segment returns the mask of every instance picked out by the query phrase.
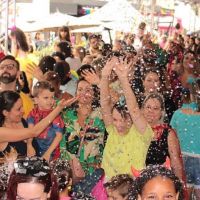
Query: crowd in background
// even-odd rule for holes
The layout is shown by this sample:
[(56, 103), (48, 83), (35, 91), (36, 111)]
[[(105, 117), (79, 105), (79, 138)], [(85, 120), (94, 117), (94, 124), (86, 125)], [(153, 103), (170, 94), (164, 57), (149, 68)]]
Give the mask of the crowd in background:
[(33, 50), (42, 48), (49, 44), (41, 40), (38, 32), (33, 41), (26, 37), (24, 32), (16, 27), (12, 28), (10, 35), (10, 51), (9, 55), (0, 54), (0, 191), (0, 198), (11, 200), (45, 199), (58, 200), (77, 199), (118, 200), (127, 199), (138, 200), (155, 199), (178, 200), (200, 199), (200, 100), (200, 37), (193, 35), (183, 35), (175, 31), (171, 36), (163, 35), (156, 39), (151, 34), (146, 32), (146, 25), (143, 21), (136, 29), (136, 34), (125, 33), (122, 38), (115, 39), (112, 44), (105, 43), (100, 35), (89, 34), (87, 47), (73, 45), (68, 27), (64, 26), (59, 29), (58, 37), (53, 41), (51, 53), (38, 59)]

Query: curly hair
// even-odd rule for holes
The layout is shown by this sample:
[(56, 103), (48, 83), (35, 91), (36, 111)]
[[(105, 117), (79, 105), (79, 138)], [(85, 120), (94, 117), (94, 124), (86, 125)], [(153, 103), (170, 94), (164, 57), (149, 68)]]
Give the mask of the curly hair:
[(154, 178), (160, 176), (160, 177), (164, 177), (170, 179), (174, 184), (175, 189), (176, 193), (179, 193), (179, 197), (178, 200), (182, 200), (184, 199), (183, 186), (181, 182), (177, 176), (170, 170), (162, 166), (157, 165), (151, 166), (153, 165), (149, 166), (143, 171), (142, 172), (139, 177), (137, 177), (129, 192), (129, 195), (128, 199), (131, 200), (136, 200), (138, 199), (138, 195), (141, 195), (145, 186), (148, 182), (149, 181)]

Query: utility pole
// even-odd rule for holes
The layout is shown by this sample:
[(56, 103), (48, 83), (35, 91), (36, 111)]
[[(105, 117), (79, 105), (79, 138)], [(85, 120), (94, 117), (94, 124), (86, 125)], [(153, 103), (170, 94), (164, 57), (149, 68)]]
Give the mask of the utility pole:
[(3, 53), (7, 54), (8, 50), (8, 30), (9, 16), (9, 0), (6, 0), (5, 4), (6, 8), (5, 6), (6, 10), (5, 14), (6, 12), (5, 17), (6, 15), (5, 24), (5, 51), (4, 49), (5, 52)]
[(150, 25), (151, 31), (151, 35), (153, 33), (154, 27), (154, 17), (156, 2), (156, 0), (151, 0), (151, 27)]

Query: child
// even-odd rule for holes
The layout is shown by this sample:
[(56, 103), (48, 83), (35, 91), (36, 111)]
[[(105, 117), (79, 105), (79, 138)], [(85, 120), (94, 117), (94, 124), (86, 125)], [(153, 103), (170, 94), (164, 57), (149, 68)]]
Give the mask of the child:
[(107, 190), (108, 200), (115, 199), (124, 200), (128, 198), (129, 190), (133, 183), (133, 179), (130, 175), (126, 174), (119, 174), (121, 175), (117, 175), (113, 177), (112, 177), (110, 181), (104, 184), (104, 186), (106, 189)]
[(137, 177), (130, 191), (128, 200), (137, 200), (156, 199), (177, 200), (185, 200), (188, 198), (184, 197), (183, 190), (183, 186), (181, 182), (172, 171), (162, 166), (157, 165), (153, 166), (149, 166), (143, 171), (142, 172), (139, 177)]
[(72, 170), (68, 161), (59, 159), (58, 160), (54, 160), (51, 164), (52, 169), (53, 173), (55, 176), (57, 180), (58, 185), (59, 193), (60, 200), (70, 200), (71, 198), (69, 192), (70, 194), (72, 183)]
[[(36, 139), (38, 146), (36, 153), (37, 156), (41, 156), (47, 160), (49, 161), (50, 160), (55, 159), (60, 156), (59, 155), (59, 144), (62, 138), (62, 136), (64, 125), (63, 121), (60, 116), (57, 116), (54, 120)], [(45, 118), (52, 110), (54, 106), (55, 101), (54, 98), (54, 93), (55, 95), (54, 89), (49, 82), (39, 82), (34, 86), (33, 91), (33, 95), (35, 102), (36, 106), (35, 107), (30, 113), (27, 120), (29, 125), (29, 127), (31, 127), (38, 123), (41, 119)], [(32, 139), (28, 139), (28, 155), (31, 156), (35, 154), (35, 152), (31, 145)]]

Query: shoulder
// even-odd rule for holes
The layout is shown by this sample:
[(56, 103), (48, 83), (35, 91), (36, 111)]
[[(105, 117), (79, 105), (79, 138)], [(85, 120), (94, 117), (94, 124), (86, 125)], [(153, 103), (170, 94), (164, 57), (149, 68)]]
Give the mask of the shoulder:
[(112, 125), (108, 125), (106, 128), (106, 132), (107, 131), (109, 135), (114, 134), (116, 131), (114, 125), (110, 124)]
[(94, 109), (90, 115), (91, 118), (97, 118), (102, 119), (102, 115), (101, 108), (98, 107)]
[(33, 104), (33, 100), (26, 94), (21, 91), (20, 90), (20, 94), (19, 92), (21, 98), (23, 102), (25, 101), (31, 104)]

